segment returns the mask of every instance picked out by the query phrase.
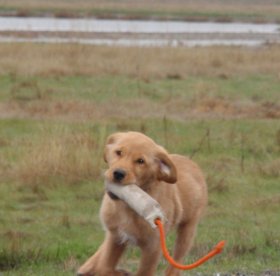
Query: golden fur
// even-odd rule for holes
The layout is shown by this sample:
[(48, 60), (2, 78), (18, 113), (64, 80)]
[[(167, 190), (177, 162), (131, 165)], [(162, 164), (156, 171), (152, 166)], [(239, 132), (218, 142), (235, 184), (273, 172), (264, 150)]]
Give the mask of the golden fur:
[[(158, 145), (151, 139), (143, 134), (136, 132), (114, 133), (108, 139), (105, 147), (104, 158), (109, 167), (105, 174), (105, 178), (110, 181), (125, 185), (133, 183), (138, 185), (151, 196), (158, 201), (166, 217), (165, 227), (166, 232), (175, 227), (177, 231), (177, 237), (174, 250), (174, 259), (179, 262), (183, 262), (184, 257), (190, 249), (196, 231), (196, 227), (207, 203), (207, 187), (201, 171), (195, 163), (184, 156), (173, 154), (168, 154), (165, 149)], [(78, 271), (78, 275), (115, 276), (132, 275), (127, 272), (116, 268), (120, 257), (129, 243), (140, 247), (142, 253), (139, 267), (136, 276), (150, 276), (155, 275), (161, 252), (158, 231), (154, 229), (123, 202), (106, 193), (103, 199), (100, 212), (101, 220), (106, 230), (106, 238), (96, 253), (83, 264)], [(169, 266), (165, 272), (165, 276), (175, 276), (180, 275), (180, 271)], [(116, 178), (116, 171), (121, 172), (121, 176)]]

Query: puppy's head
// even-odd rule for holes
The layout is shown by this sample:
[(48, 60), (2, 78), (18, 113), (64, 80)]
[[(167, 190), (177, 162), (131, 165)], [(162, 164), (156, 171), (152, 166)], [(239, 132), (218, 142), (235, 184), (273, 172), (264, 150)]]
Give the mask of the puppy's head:
[(108, 181), (121, 184), (122, 185), (135, 184), (141, 187), (147, 187), (157, 181), (163, 181), (169, 183), (175, 183), (177, 180), (176, 168), (168, 156), (167, 152), (162, 147), (158, 145), (151, 139), (143, 134), (136, 132), (127, 132), (125, 133), (115, 133), (108, 137), (105, 147), (104, 156), (105, 162), (107, 162), (109, 167), (105, 173), (105, 177)]

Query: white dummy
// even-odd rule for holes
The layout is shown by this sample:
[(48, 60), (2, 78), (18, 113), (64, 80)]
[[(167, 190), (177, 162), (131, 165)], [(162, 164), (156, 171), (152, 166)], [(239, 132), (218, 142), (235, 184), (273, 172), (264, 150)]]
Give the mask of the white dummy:
[(159, 219), (164, 222), (164, 216), (159, 203), (150, 196), (138, 186), (134, 184), (124, 185), (106, 182), (105, 185), (108, 191), (112, 193), (125, 202), (138, 214), (146, 220), (150, 224), (152, 228), (156, 228), (155, 219)]

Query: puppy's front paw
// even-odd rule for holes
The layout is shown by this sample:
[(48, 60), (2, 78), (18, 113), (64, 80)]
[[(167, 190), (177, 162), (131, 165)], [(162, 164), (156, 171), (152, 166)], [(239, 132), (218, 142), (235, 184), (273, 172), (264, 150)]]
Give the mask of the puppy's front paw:
[(78, 271), (77, 276), (93, 276), (97, 275), (97, 276), (101, 275), (108, 276), (132, 276), (132, 274), (124, 270), (117, 270), (114, 272), (98, 273), (98, 274), (90, 272), (86, 273), (83, 273), (79, 272)]
[(78, 276), (95, 276), (95, 274), (91, 273), (79, 273), (79, 272), (75, 275)]
[(132, 276), (132, 274), (124, 270), (117, 270), (118, 273), (121, 273), (117, 275), (119, 276)]
[(87, 270), (83, 269), (80, 268), (77, 273), (76, 276), (96, 276), (99, 274), (97, 274), (91, 270)]

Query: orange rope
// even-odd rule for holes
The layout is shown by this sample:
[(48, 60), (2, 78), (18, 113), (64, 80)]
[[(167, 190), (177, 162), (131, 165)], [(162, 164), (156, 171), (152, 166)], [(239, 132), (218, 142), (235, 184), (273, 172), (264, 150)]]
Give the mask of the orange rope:
[(158, 227), (160, 234), (160, 240), (163, 253), (164, 256), (170, 264), (176, 268), (183, 270), (189, 270), (195, 268), (199, 266), (217, 254), (221, 253), (225, 244), (225, 241), (220, 241), (215, 247), (215, 248), (206, 255), (197, 261), (191, 264), (187, 265), (182, 265), (178, 263), (170, 256), (166, 246), (165, 239), (164, 229), (161, 220), (156, 218), (155, 223)]

